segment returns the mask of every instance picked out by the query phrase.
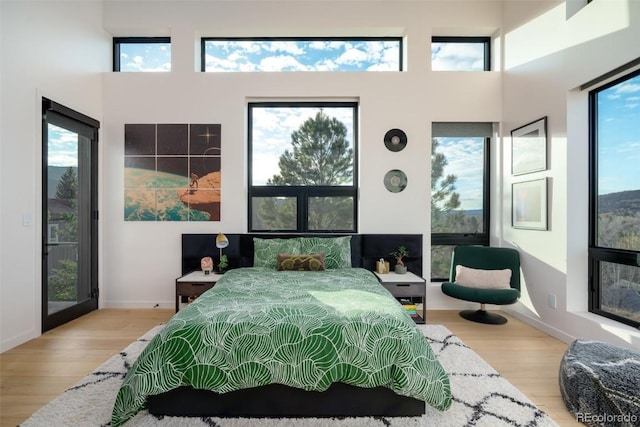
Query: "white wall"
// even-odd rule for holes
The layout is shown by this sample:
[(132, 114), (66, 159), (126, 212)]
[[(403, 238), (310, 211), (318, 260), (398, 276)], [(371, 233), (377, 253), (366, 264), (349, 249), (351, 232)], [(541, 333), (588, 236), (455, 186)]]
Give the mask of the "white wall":
[[(503, 175), (503, 217), (510, 218), (511, 183), (548, 176), (550, 183), (550, 231), (515, 230), (506, 220), (502, 225), (503, 245), (516, 247), (520, 250), (525, 283), (525, 295), (519, 304), (510, 307), (510, 312), (567, 341), (573, 338), (599, 339), (630, 347), (640, 347), (640, 334), (637, 330), (587, 313), (588, 173), (588, 91), (579, 91), (579, 86), (640, 56), (640, 45), (634, 41), (640, 39), (640, 2), (632, 0), (594, 1), (567, 20), (564, 2), (506, 2), (504, 9), (503, 133), (505, 137)], [(547, 171), (516, 177), (510, 176), (510, 130), (543, 116), (548, 116), (550, 163)], [(557, 309), (551, 309), (548, 303), (549, 294), (557, 296)]]
[(44, 96), (99, 120), (102, 118), (102, 73), (110, 68), (110, 37), (102, 30), (102, 4), (98, 2), (6, 1), (0, 3), (1, 27), (1, 112), (0, 117), (1, 159), (1, 187), (0, 298), (0, 350), (4, 350), (40, 335), (40, 273), (41, 176), (41, 97)]
[[(173, 307), (174, 280), (180, 273), (180, 234), (185, 233), (246, 232), (246, 101), (263, 97), (306, 97), (359, 99), (360, 107), (360, 233), (424, 233), (426, 255), (429, 251), (429, 204), (430, 130), (432, 121), (497, 121), (506, 138), (511, 129), (545, 115), (549, 117), (551, 141), (551, 170), (535, 175), (553, 179), (551, 230), (543, 233), (510, 228), (510, 139), (496, 138), (493, 159), (492, 244), (518, 247), (522, 253), (527, 296), (509, 311), (564, 339), (591, 334), (599, 323), (566, 311), (571, 291), (586, 301), (586, 206), (574, 205), (587, 199), (584, 127), (587, 123), (580, 94), (569, 92), (583, 82), (638, 56), (639, 11), (633, 0), (594, 2), (567, 22), (555, 11), (563, 2), (555, 1), (375, 1), (233, 2), (107, 1), (67, 2), (53, 0), (42, 2), (2, 1), (2, 129), (1, 308), (1, 351), (39, 334), (40, 290), (39, 210), (40, 204), (39, 114), (36, 91), (101, 120), (100, 267), (101, 307)], [(222, 123), (222, 210), (220, 223), (190, 223), (125, 222), (123, 218), (124, 123)], [(407, 43), (406, 73), (321, 73), (205, 74), (197, 72), (199, 36), (360, 35), (405, 35)], [(429, 72), (431, 35), (501, 35), (495, 55), (505, 67), (504, 73)], [(173, 72), (160, 74), (110, 73), (111, 36), (170, 35), (172, 39)], [(395, 167), (406, 171), (410, 183), (403, 193), (388, 193), (381, 182), (386, 171)], [(397, 154), (385, 150), (382, 140), (385, 131), (396, 126), (407, 131), (408, 147)], [(428, 289), (428, 309), (468, 306), (441, 294), (436, 284)], [(559, 297), (557, 310), (546, 308), (547, 294), (553, 292)], [(33, 226), (22, 226), (25, 213), (34, 217)], [(597, 335), (608, 341), (620, 341), (611, 332)], [(602, 28), (602, 16), (610, 17), (608, 30)], [(71, 36), (75, 49), (67, 49)], [(12, 184), (21, 176), (20, 188)]]
[[(180, 273), (180, 233), (219, 232), (239, 233), (247, 231), (246, 204), (246, 101), (252, 99), (280, 97), (284, 98), (357, 99), (360, 106), (360, 205), (359, 232), (367, 233), (429, 233), (430, 147), (431, 121), (500, 121), (500, 73), (430, 73), (430, 42), (433, 28), (437, 26), (440, 34), (455, 32), (461, 27), (476, 35), (491, 35), (499, 29), (501, 14), (500, 3), (465, 4), (464, 9), (450, 2), (324, 2), (230, 2), (189, 5), (162, 3), (161, 7), (105, 2), (105, 27), (115, 35), (130, 34), (130, 29), (144, 26), (149, 31), (165, 27), (172, 38), (173, 69), (178, 71), (163, 75), (109, 74), (105, 76), (105, 159), (111, 173), (104, 177), (104, 202), (105, 253), (103, 257), (102, 302), (111, 307), (135, 307), (172, 306), (176, 278)], [(221, 221), (213, 223), (135, 223), (123, 221), (123, 131), (125, 123), (222, 123), (222, 183)], [(408, 50), (406, 73), (237, 73), (205, 74), (195, 71), (198, 51), (193, 48), (201, 36), (262, 35), (321, 35), (348, 36), (361, 34), (406, 36)], [(408, 188), (400, 194), (389, 193), (383, 186), (384, 173), (393, 168), (403, 169), (408, 174)], [(398, 127), (406, 131), (409, 141), (406, 150), (392, 154), (384, 147), (383, 137), (387, 130)], [(442, 296), (438, 286), (433, 286), (431, 305), (441, 302), (454, 306), (465, 305)], [(139, 268), (140, 260), (153, 258), (154, 268)], [(425, 241), (425, 253), (429, 253), (428, 237)]]

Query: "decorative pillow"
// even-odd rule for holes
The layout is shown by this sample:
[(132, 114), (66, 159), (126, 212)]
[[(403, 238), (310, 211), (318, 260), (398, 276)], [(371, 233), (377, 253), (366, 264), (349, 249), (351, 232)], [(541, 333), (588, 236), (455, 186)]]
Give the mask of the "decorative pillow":
[(324, 270), (324, 256), (323, 252), (318, 254), (297, 255), (285, 254), (278, 254), (278, 262), (277, 269), (280, 271), (320, 271)]
[(512, 271), (510, 269), (496, 270), (487, 270), (470, 268), (460, 265), (456, 265), (456, 272), (455, 283), (465, 286), (478, 288), (493, 289), (499, 289), (510, 288), (510, 283)]
[(352, 266), (351, 259), (351, 236), (325, 238), (319, 237), (303, 237), (299, 238), (301, 245), (301, 253), (307, 254), (324, 253), (325, 259), (325, 268), (329, 269), (334, 268), (344, 268)]
[(301, 246), (299, 241), (295, 238), (287, 239), (275, 238), (271, 239), (253, 238), (254, 246), (254, 267), (260, 267), (277, 268), (278, 262), (278, 254), (282, 253), (289, 254), (301, 254)]

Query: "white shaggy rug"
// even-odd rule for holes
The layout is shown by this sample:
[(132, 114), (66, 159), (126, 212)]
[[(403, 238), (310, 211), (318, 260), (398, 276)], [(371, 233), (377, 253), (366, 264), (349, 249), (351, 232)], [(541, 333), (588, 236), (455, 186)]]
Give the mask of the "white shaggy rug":
[[(428, 406), (425, 416), (416, 417), (307, 418), (255, 419), (205, 417), (199, 418), (177, 417), (165, 417), (157, 418), (144, 410), (124, 426), (176, 427), (180, 426), (209, 427), (243, 427), (247, 426), (270, 427), (349, 427), (372, 426), (425, 427), (462, 426), (493, 427), (522, 426), (533, 427), (558, 426), (551, 419), (445, 327), (438, 325), (419, 325), (450, 378), (453, 400), (451, 408), (443, 413)], [(111, 411), (119, 387), (128, 368), (153, 336), (163, 327), (157, 326), (109, 360), (74, 386), (42, 408), (23, 423), (21, 427), (106, 427), (110, 425)]]

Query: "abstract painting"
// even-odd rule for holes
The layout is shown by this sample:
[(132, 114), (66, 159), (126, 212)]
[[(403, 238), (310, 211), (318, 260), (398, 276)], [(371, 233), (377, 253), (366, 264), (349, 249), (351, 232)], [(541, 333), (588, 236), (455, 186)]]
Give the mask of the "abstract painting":
[(125, 192), (124, 215), (125, 221), (220, 221), (221, 181), (221, 124), (125, 124), (124, 153), (124, 162), (125, 175), (124, 180)]

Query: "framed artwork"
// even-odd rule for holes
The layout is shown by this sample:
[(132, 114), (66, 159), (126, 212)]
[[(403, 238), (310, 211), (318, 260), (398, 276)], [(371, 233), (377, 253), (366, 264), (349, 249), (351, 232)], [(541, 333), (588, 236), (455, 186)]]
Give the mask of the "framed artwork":
[(515, 183), (512, 184), (512, 224), (513, 228), (537, 230), (548, 230), (548, 205), (547, 200), (548, 178), (540, 179)]
[(124, 131), (124, 221), (220, 221), (221, 181), (221, 124), (212, 123), (208, 124), (142, 124), (125, 124)]
[(512, 141), (512, 175), (520, 175), (538, 171), (542, 171), (547, 169), (547, 116), (542, 118), (511, 131)]

